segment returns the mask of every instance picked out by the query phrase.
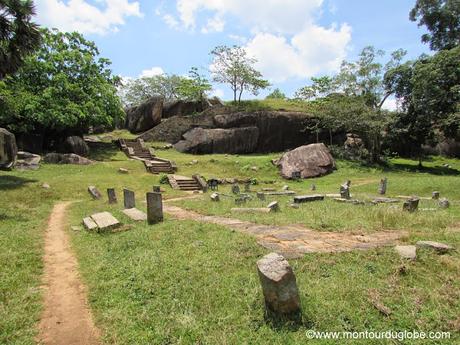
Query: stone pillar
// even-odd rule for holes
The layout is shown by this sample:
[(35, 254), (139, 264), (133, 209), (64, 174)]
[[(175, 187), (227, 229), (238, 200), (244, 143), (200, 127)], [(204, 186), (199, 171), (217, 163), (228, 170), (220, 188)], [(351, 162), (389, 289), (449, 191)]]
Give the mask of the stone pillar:
[(381, 179), (380, 182), (378, 192), (380, 195), (384, 195), (386, 194), (387, 184), (387, 178), (383, 178), (385, 179)]
[(156, 193), (161, 193), (161, 187), (159, 186), (155, 186), (157, 185), (153, 186), (153, 187), (152, 191)]
[(150, 192), (146, 194), (147, 206), (147, 215), (148, 223), (152, 225), (163, 221), (163, 214), (162, 195), (161, 193), (151, 192)]
[(341, 198), (346, 199), (350, 199), (350, 190), (349, 188), (351, 184), (351, 181), (349, 180), (340, 186), (340, 192)]
[(89, 186), (88, 188), (88, 192), (89, 192), (93, 199), (97, 200), (101, 199), (102, 195), (101, 194), (95, 186)]
[(299, 295), (295, 276), (289, 264), (285, 258), (279, 254), (275, 253), (271, 253), (257, 261), (257, 267), (260, 280), (267, 309), (276, 314), (285, 316), (288, 315), (299, 315), (301, 308)]
[(108, 196), (108, 200), (109, 204), (115, 204), (117, 203), (117, 199), (115, 189), (113, 188), (108, 188), (107, 191)]
[(419, 199), (417, 198), (411, 198), (404, 202), (403, 206), (403, 210), (406, 211), (410, 212), (414, 212), (418, 209)]
[(127, 209), (135, 208), (136, 207), (135, 200), (135, 193), (132, 191), (127, 189), (123, 189), (124, 201), (124, 208)]
[(232, 187), (232, 193), (235, 194), (240, 194), (240, 189), (238, 184), (233, 184)]
[(434, 200), (438, 200), (440, 196), (440, 192), (438, 191), (433, 191), (432, 194), (432, 199)]

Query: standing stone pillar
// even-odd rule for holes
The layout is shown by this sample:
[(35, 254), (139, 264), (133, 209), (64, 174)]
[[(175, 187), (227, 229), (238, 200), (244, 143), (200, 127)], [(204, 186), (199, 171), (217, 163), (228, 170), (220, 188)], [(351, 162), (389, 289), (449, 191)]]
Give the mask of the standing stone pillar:
[(279, 254), (275, 253), (271, 253), (257, 261), (257, 268), (265, 300), (265, 304), (268, 309), (276, 314), (284, 316), (291, 315), (299, 315), (301, 307), (300, 304), (300, 300), (295, 276), (289, 264), (285, 258)]
[(127, 189), (123, 189), (124, 201), (124, 208), (127, 209), (135, 208), (136, 207), (135, 200), (135, 193), (132, 191)]
[(233, 184), (231, 188), (233, 194), (240, 194), (240, 189), (238, 184)]
[(147, 219), (149, 224), (155, 224), (163, 221), (163, 214), (162, 193), (150, 192), (146, 194), (147, 204)]
[(114, 188), (108, 188), (107, 191), (108, 196), (108, 200), (109, 204), (116, 204), (117, 202), (116, 192)]
[(161, 193), (161, 187), (159, 186), (153, 186), (153, 192), (160, 193)]
[(410, 212), (414, 212), (418, 209), (419, 199), (417, 198), (413, 198), (406, 200), (403, 205), (403, 210), (406, 211)]
[(350, 189), (351, 181), (349, 180), (348, 179), (345, 183), (340, 186), (340, 192), (341, 198), (346, 199), (350, 199)]
[(384, 195), (386, 194), (387, 184), (387, 178), (383, 178), (385, 179), (381, 179), (380, 182), (378, 192), (380, 195)]
[(440, 192), (438, 191), (433, 191), (432, 194), (432, 199), (434, 200), (438, 200), (440, 196)]

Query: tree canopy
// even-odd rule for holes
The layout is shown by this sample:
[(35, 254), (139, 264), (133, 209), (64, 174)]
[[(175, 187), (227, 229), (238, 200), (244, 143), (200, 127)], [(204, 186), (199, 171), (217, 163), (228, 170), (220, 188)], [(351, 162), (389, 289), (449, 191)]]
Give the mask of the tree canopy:
[(422, 35), (422, 42), (429, 44), (432, 50), (452, 49), (460, 44), (460, 0), (417, 0), (415, 5), (410, 14), (410, 20), (414, 21), (418, 21), (418, 26), (426, 26), (429, 33)]
[(43, 41), (36, 53), (27, 57), (23, 65), (15, 75), (10, 76), (0, 83), (0, 126), (4, 126), (16, 133), (39, 133), (45, 135), (67, 133), (77, 133), (82, 134), (88, 131), (90, 127), (101, 126), (109, 127), (113, 125), (115, 121), (123, 115), (120, 101), (116, 94), (116, 86), (119, 81), (118, 77), (113, 76), (109, 68), (110, 60), (99, 57), (99, 52), (95, 44), (84, 39), (82, 35), (77, 33), (62, 33), (55, 30), (42, 30)]
[(33, 3), (31, 0), (0, 0), (0, 81), (7, 75), (16, 72), (23, 62), (25, 57), (36, 49), (40, 43), (40, 33), (37, 25), (30, 20), (35, 14)]
[(249, 57), (245, 49), (241, 47), (237, 46), (230, 47), (226, 46), (217, 46), (211, 53), (213, 60), (211, 71), (213, 77), (213, 81), (215, 82), (229, 85), (233, 93), (233, 100), (240, 102), (244, 91), (248, 91), (254, 95), (258, 95), (259, 91), (266, 88), (270, 85), (268, 81), (263, 79), (261, 73), (254, 68), (254, 64), (258, 61), (255, 58)]

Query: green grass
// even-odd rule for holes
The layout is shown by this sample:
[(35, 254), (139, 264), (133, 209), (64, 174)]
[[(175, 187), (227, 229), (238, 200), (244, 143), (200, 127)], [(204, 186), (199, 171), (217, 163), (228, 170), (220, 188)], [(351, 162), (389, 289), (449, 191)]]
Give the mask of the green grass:
[(266, 110), (275, 111), (282, 111), (305, 112), (310, 112), (311, 106), (309, 102), (299, 100), (289, 99), (264, 99), (262, 100), (250, 100), (242, 101), (239, 103), (227, 102), (227, 106), (228, 105), (239, 111), (262, 111)]
[[(80, 265), (81, 275), (88, 288), (89, 300), (97, 324), (103, 332), (103, 342), (122, 344), (306, 344), (305, 332), (309, 329), (324, 331), (357, 330), (396, 330), (451, 331), (452, 338), (442, 344), (458, 344), (460, 307), (460, 255), (458, 250), (442, 256), (423, 250), (415, 262), (402, 262), (391, 248), (336, 254), (310, 254), (298, 260), (289, 260), (297, 276), (303, 308), (303, 323), (299, 325), (273, 324), (264, 318), (263, 302), (255, 266), (256, 261), (268, 251), (256, 244), (254, 238), (214, 225), (166, 218), (164, 223), (152, 226), (130, 222), (121, 212), (121, 205), (109, 206), (105, 200), (91, 201), (86, 190), (88, 185), (96, 185), (105, 196), (105, 188), (115, 187), (120, 201), (123, 186), (136, 191), (138, 208), (146, 210), (142, 198), (161, 178), (146, 173), (141, 162), (127, 160), (125, 156), (107, 144), (94, 151), (92, 158), (103, 160), (89, 167), (46, 165), (33, 172), (0, 172), (0, 262), (2, 269), (0, 277), (0, 344), (33, 344), (40, 312), (42, 293), (40, 289), (42, 269), (43, 233), (52, 205), (59, 200), (74, 200), (69, 221), (69, 225), (78, 225), (83, 217), (98, 211), (109, 210), (122, 222), (131, 226), (131, 231), (114, 234), (99, 234), (68, 230)], [(459, 204), (455, 202), (449, 210), (408, 215), (385, 206), (368, 207), (336, 204), (330, 201), (309, 204), (296, 211), (286, 208), (289, 198), (279, 198), (283, 210), (275, 216), (250, 217), (251, 222), (302, 223), (319, 230), (344, 231), (352, 230), (373, 231), (404, 228), (410, 233), (405, 242), (412, 243), (419, 239), (439, 240), (460, 247)], [(460, 200), (458, 188), (459, 176), (439, 167), (447, 161), (454, 169), (460, 169), (460, 161), (434, 158), (421, 173), (416, 171), (416, 161), (395, 159), (387, 170), (362, 167), (353, 163), (339, 162), (339, 170), (323, 178), (300, 182), (288, 182), (292, 190), (307, 192), (313, 181), (320, 192), (337, 192), (338, 185), (348, 178), (352, 180), (352, 192), (361, 199), (376, 193), (378, 179), (386, 175), (389, 180), (389, 195), (408, 194), (430, 195), (434, 189), (452, 200)], [(159, 157), (175, 160), (183, 176), (201, 172), (205, 177), (255, 178), (259, 181), (275, 181), (252, 188), (274, 187), (279, 189), (285, 184), (269, 160), (280, 155), (185, 155), (172, 150), (157, 150)], [(202, 200), (178, 202), (183, 206), (208, 214), (227, 214), (232, 202), (212, 203), (204, 195)], [(382, 316), (369, 300), (371, 292), (393, 312), (389, 317)], [(343, 341), (348, 344), (395, 344), (389, 341)], [(164, 185), (166, 198), (185, 195)], [(317, 340), (308, 344), (336, 344), (334, 341)], [(117, 173), (120, 166), (130, 170), (127, 175)], [(52, 186), (48, 191), (40, 187), (45, 182)], [(431, 201), (424, 201), (420, 207), (431, 207)], [(403, 344), (420, 344), (416, 341), (407, 341)]]

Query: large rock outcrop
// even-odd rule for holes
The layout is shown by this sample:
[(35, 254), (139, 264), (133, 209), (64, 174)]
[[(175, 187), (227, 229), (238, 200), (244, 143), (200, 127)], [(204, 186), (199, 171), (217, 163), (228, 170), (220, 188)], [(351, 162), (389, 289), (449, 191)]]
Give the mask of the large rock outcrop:
[(0, 128), (0, 169), (11, 169), (15, 163), (18, 150), (17, 148), (16, 141), (14, 134), (6, 130), (7, 129)]
[(201, 112), (205, 109), (205, 103), (201, 101), (192, 101), (177, 100), (173, 101), (169, 101), (164, 103), (163, 107), (162, 118), (169, 118), (173, 116), (181, 116), (190, 115)]
[(259, 131), (257, 127), (242, 127), (244, 128), (219, 129), (210, 129), (196, 128), (189, 131), (183, 135), (184, 140), (179, 141), (175, 146), (178, 151), (186, 153), (200, 154), (209, 153), (250, 153), (255, 151), (259, 136)]
[(126, 115), (125, 126), (130, 132), (135, 133), (141, 133), (146, 131), (156, 126), (161, 122), (163, 107), (163, 97), (152, 97), (152, 98), (138, 106), (130, 108), (126, 110)]
[(19, 151), (17, 155), (17, 160), (15, 166), (16, 169), (21, 170), (38, 170), (41, 159), (41, 156), (36, 154), (28, 153), (30, 152)]
[(284, 154), (276, 163), (280, 170), (281, 176), (287, 179), (298, 178), (309, 178), (322, 176), (331, 173), (336, 168), (334, 160), (327, 147), (322, 142), (317, 144), (312, 144), (299, 147)]
[(64, 149), (66, 153), (73, 153), (82, 156), (88, 156), (89, 152), (89, 148), (87, 144), (82, 137), (76, 136), (70, 136), (65, 139), (64, 144)]
[(48, 164), (65, 164), (84, 165), (88, 165), (93, 163), (93, 161), (81, 156), (74, 154), (48, 153), (44, 158), (44, 162)]

